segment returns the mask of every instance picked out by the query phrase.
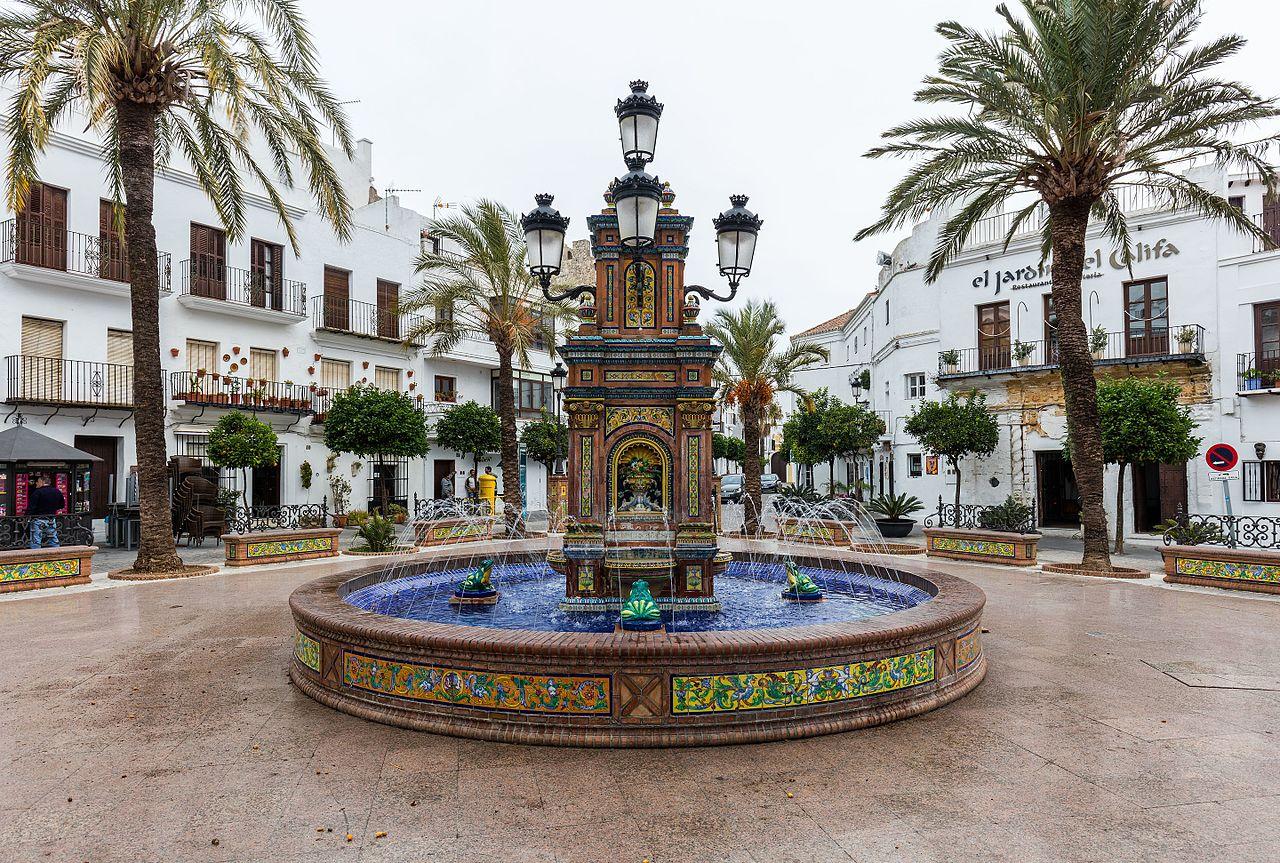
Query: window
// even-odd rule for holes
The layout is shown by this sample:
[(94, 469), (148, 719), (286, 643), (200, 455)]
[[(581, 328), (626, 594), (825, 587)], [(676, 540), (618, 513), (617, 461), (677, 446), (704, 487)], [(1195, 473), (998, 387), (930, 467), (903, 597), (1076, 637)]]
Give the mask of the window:
[(350, 275), (348, 271), (325, 265), (323, 277), (323, 328), (342, 331), (350, 331)]
[(909, 477), (915, 478), (923, 476), (923, 459), (921, 454), (917, 453), (910, 453), (908, 456), (908, 473)]
[(107, 367), (104, 372), (108, 400), (114, 404), (132, 404), (131, 378), (133, 369), (132, 344), (132, 332), (127, 330), (107, 329)]
[(1168, 284), (1166, 277), (1125, 283), (1124, 288), (1126, 317), (1125, 336), (1126, 357), (1168, 354), (1169, 349)]
[(399, 284), (385, 280), (378, 279), (376, 289), (377, 311), (377, 335), (382, 338), (395, 339), (400, 338), (400, 332), (398, 308), (399, 300)]
[(457, 397), (456, 378), (451, 376), (436, 375), (434, 378), (434, 395), (435, 401), (451, 403), (455, 402)]
[(196, 223), (190, 223), (190, 259), (189, 263), (190, 293), (197, 296), (220, 300), (227, 300), (226, 271), (226, 233), (220, 229)]
[(1280, 195), (1265, 194), (1263, 204), (1263, 230), (1271, 239), (1274, 244), (1280, 244)]
[(336, 391), (345, 389), (351, 385), (351, 363), (347, 361), (321, 359), (321, 385), (325, 388)]
[(383, 390), (394, 391), (398, 391), (400, 387), (400, 370), (395, 368), (378, 366), (375, 367), (374, 382), (375, 387)]
[(537, 413), (549, 405), (552, 395), (552, 388), (549, 382), (534, 380), (519, 380), (518, 385), (518, 396), (517, 409), (523, 413)]
[(61, 401), (63, 386), (63, 322), (23, 316), (22, 321), (21, 343), (22, 359), (21, 395), (25, 398), (42, 401)]
[(117, 206), (115, 202), (107, 199), (100, 199), (99, 216), (99, 252), (98, 275), (102, 278), (117, 281), (128, 281), (128, 271), (125, 250), (121, 235), (117, 228), (116, 210)]
[(859, 349), (859, 340), (858, 336), (855, 336), (853, 350), (856, 355)]
[(214, 342), (192, 339), (186, 339), (187, 371), (195, 371), (202, 369), (213, 372), (219, 368), (218, 359), (218, 343)]
[(1246, 461), (1242, 463), (1243, 499), (1247, 502), (1280, 502), (1280, 460), (1265, 460), (1263, 461)]
[(1010, 321), (1009, 302), (1001, 302), (977, 306), (979, 369), (1009, 369), (1011, 362)]
[(254, 238), (251, 242), (250, 257), (250, 294), (249, 301), (251, 305), (279, 310), (284, 307), (282, 292), (283, 288), (283, 246)]
[(1049, 363), (1058, 363), (1058, 332), (1056, 315), (1053, 308), (1052, 294), (1044, 294), (1042, 300), (1044, 327), (1044, 343), (1046, 354), (1045, 360)]
[(910, 373), (905, 376), (906, 384), (906, 397), (910, 399), (915, 399), (924, 398), (926, 394), (926, 374), (922, 372)]
[(447, 301), (441, 301), (436, 306), (435, 312), (437, 322), (452, 322), (454, 319), (454, 308), (452, 303)]
[(17, 263), (59, 270), (67, 270), (67, 207), (68, 191), (34, 181), (29, 189), (23, 212), (17, 215), (16, 228), (18, 234)]
[(885, 304), (885, 323), (888, 324), (889, 322), (889, 301), (886, 297)]
[(264, 379), (270, 381), (277, 381), (277, 353), (273, 350), (254, 348), (250, 348), (249, 377), (255, 379)]
[(1245, 196), (1229, 196), (1228, 201), (1229, 205), (1242, 212), (1244, 211), (1245, 203)]
[(1263, 371), (1272, 372), (1280, 371), (1280, 300), (1254, 305), (1255, 329), (1255, 345), (1256, 357), (1251, 366)]

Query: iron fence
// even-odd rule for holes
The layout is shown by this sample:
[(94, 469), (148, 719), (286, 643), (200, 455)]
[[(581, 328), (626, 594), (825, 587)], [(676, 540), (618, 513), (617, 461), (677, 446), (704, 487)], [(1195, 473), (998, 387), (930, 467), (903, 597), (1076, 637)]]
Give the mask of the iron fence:
[(20, 516), (0, 517), (0, 550), (10, 550), (30, 548), (33, 523), (37, 521), (53, 521), (59, 544), (64, 546), (79, 545), (90, 546), (94, 544), (94, 534), (91, 517), (86, 514), (66, 514), (51, 516)]
[(236, 407), (251, 411), (269, 411), (304, 414), (313, 411), (313, 396), (305, 385), (203, 372), (176, 371), (170, 373), (169, 380), (171, 399), (194, 405)]
[(228, 507), (225, 514), (226, 527), (232, 532), (239, 534), (272, 530), (286, 530), (328, 526), (330, 517), (326, 496), (321, 503), (292, 504), (261, 506), (253, 506), (246, 512), (242, 506)]
[(426, 520), (434, 520), (450, 518), (466, 518), (487, 516), (493, 513), (487, 500), (473, 501), (463, 498), (432, 499), (420, 498), (415, 491), (413, 498), (413, 514), (415, 519)]
[(1280, 387), (1280, 351), (1267, 351), (1259, 354), (1251, 353), (1241, 353), (1237, 355), (1237, 391), (1240, 392)]
[[(0, 263), (13, 263), (125, 283), (130, 282), (126, 248), (121, 241), (108, 234), (91, 235), (72, 231), (55, 229), (41, 220), (17, 218), (0, 223)], [(163, 293), (171, 292), (171, 255), (157, 251), (158, 290)]]
[(299, 316), (306, 315), (306, 285), (302, 282), (269, 275), (262, 272), (226, 266), (215, 259), (203, 260), (185, 260), (181, 262), (181, 293), (236, 305), (280, 311)]
[(5, 358), (7, 387), (5, 400), (9, 403), (131, 408), (133, 403), (132, 380), (133, 370), (131, 365), (92, 362), (30, 355), (10, 355)]
[[(939, 353), (939, 374), (942, 378), (1007, 372), (1022, 368), (1046, 368), (1058, 365), (1058, 344), (1055, 338), (1033, 341), (1015, 341), (994, 346), (948, 350)], [(1126, 361), (1157, 361), (1163, 359), (1203, 358), (1206, 332), (1200, 324), (1183, 326), (1157, 328), (1140, 333), (1118, 332), (1107, 333), (1105, 345), (1094, 353), (1094, 361), (1101, 363), (1118, 363)]]
[(1164, 545), (1181, 544), (1195, 544), (1220, 545), (1232, 548), (1240, 547), (1262, 549), (1280, 549), (1280, 517), (1252, 515), (1187, 514), (1179, 503), (1175, 516), (1163, 533)]
[[(924, 527), (950, 527), (960, 529), (995, 529), (986, 527), (984, 516), (1000, 505), (958, 504), (948, 503), (939, 495), (937, 510), (924, 520)], [(1029, 510), (1024, 519), (1017, 525), (1014, 532), (1023, 533), (1038, 533), (1038, 519), (1035, 501), (1023, 505)]]
[(422, 347), (422, 336), (428, 323), (427, 318), (414, 314), (407, 314), (372, 303), (327, 296), (318, 296), (311, 299), (311, 320), (314, 329), (331, 331), (373, 338), (395, 341), (409, 340), (409, 344), (415, 347)]

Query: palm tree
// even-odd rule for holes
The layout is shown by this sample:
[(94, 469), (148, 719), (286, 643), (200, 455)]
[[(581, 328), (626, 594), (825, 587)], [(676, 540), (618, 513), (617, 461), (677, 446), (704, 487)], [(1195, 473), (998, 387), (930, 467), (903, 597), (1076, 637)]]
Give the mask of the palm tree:
[(1264, 160), (1267, 141), (1237, 144), (1227, 138), (1243, 127), (1277, 116), (1276, 105), (1243, 85), (1209, 76), (1209, 71), (1242, 48), (1245, 40), (1228, 34), (1196, 48), (1189, 43), (1202, 17), (1199, 0), (1021, 0), (1021, 17), (1002, 5), (996, 8), (1008, 30), (994, 35), (946, 21), (936, 28), (947, 43), (936, 74), (927, 77), (915, 100), (959, 106), (964, 112), (913, 120), (883, 133), (891, 141), (868, 152), (868, 157), (904, 156), (922, 159), (888, 195), (879, 221), (856, 234), (856, 240), (919, 220), (935, 209), (947, 215), (925, 273), (931, 283), (964, 245), (980, 218), (1011, 207), (1004, 244), (1043, 213), (1042, 254), (1052, 258), (1052, 304), (1058, 319), (1058, 354), (1075, 475), (1081, 494), (1085, 566), (1110, 569), (1103, 492), (1104, 468), (1093, 367), (1081, 308), (1085, 236), (1091, 217), (1127, 256), (1131, 239), (1121, 197), (1135, 189), (1154, 197), (1160, 204), (1224, 222), (1263, 240), (1262, 231), (1218, 194), (1178, 173), (1178, 166), (1200, 156), (1257, 174), (1271, 187), (1275, 178)]
[(432, 221), (430, 234), (459, 248), (459, 252), (423, 250), (417, 261), (417, 271), (423, 275), (422, 283), (403, 298), (399, 308), (407, 312), (429, 312), (405, 336), (406, 341), (429, 340), (430, 351), (437, 356), (446, 355), (466, 337), (492, 343), (498, 356), (498, 411), (502, 429), (501, 461), (506, 524), (511, 531), (522, 508), (519, 472), (514, 376), (515, 361), (527, 369), (532, 351), (542, 347), (554, 356), (556, 322), (577, 321), (577, 315), (568, 305), (545, 302), (538, 286), (527, 271), (524, 239), (515, 214), (506, 206), (484, 199), (461, 206), (459, 214)]
[(829, 352), (823, 347), (807, 344), (793, 345), (779, 350), (777, 340), (785, 334), (785, 323), (779, 318), (774, 302), (749, 300), (741, 309), (720, 309), (705, 328), (706, 333), (724, 348), (713, 374), (724, 403), (738, 406), (741, 412), (746, 452), (744, 462), (744, 484), (746, 495), (744, 509), (744, 533), (757, 533), (761, 508), (761, 438), (763, 422), (777, 411), (773, 396), (778, 392), (791, 392), (803, 396), (804, 392), (794, 383), (794, 372), (815, 363), (829, 360)]
[[(117, 202), (117, 228), (123, 231), (130, 279), (133, 341), (133, 389), (141, 519), (140, 546), (134, 569), (140, 572), (171, 571), (183, 566), (174, 549), (167, 484), (163, 386), (160, 356), (156, 242), (153, 221), (154, 173), (175, 153), (211, 201), (232, 240), (245, 231), (245, 182), (257, 183), (272, 202), (296, 254), (299, 243), (278, 184), (291, 189), (296, 173), (303, 173), (321, 214), (344, 240), (350, 231), (350, 207), (322, 142), (322, 124), (327, 124), (349, 157), (353, 147), (343, 111), (318, 75), (316, 51), (292, 0), (90, 0), (76, 4), (59, 0), (25, 0), (18, 10), (0, 13), (0, 78), (17, 78), (17, 92), (5, 117), (9, 149), (7, 165), (7, 206), (20, 213), (37, 172), (37, 163), (57, 123), (74, 108), (102, 138), (101, 152), (112, 194)], [(266, 146), (272, 165), (262, 167), (251, 150), (251, 133)]]

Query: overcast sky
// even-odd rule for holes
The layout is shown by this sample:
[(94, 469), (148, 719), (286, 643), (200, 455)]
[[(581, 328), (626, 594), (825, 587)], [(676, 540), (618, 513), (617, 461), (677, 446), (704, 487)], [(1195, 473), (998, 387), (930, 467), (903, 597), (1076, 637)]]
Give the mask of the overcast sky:
[[(665, 108), (651, 172), (673, 184), (679, 210), (696, 218), (686, 281), (718, 286), (711, 217), (728, 206), (728, 194), (742, 192), (765, 221), (754, 270), (739, 294), (777, 300), (792, 333), (849, 309), (875, 283), (875, 251), (892, 249), (897, 235), (853, 244), (853, 232), (874, 219), (883, 195), (904, 169), (901, 163), (860, 158), (885, 127), (929, 110), (910, 100), (923, 75), (933, 70), (942, 43), (933, 27), (944, 18), (994, 28), (996, 0), (904, 0), (876, 3), (736, 0), (629, 3), (467, 0), (457, 3), (425, 3), (420, 0), (305, 0), (325, 72), (340, 99), (361, 101), (348, 107), (354, 132), (374, 142), (375, 185), (423, 189), (401, 195), (405, 204), (430, 214), (432, 202), (492, 197), (522, 211), (532, 208), (534, 192), (552, 192), (562, 213), (571, 217), (570, 238), (585, 237), (585, 216), (599, 211), (607, 181), (624, 172), (612, 109), (632, 78), (644, 78)], [(1280, 5), (1261, 0), (1208, 0), (1203, 36), (1240, 30), (1251, 38), (1244, 52), (1226, 70), (1268, 95), (1280, 95)]]

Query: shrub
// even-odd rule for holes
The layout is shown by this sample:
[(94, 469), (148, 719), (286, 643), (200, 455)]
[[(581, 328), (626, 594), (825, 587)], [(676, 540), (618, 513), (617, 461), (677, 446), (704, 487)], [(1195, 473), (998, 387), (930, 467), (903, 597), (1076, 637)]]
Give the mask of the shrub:
[(984, 529), (996, 531), (1019, 533), (1027, 533), (1032, 511), (1031, 507), (1016, 499), (1011, 495), (1002, 503), (983, 510), (979, 515), (979, 525)]
[(347, 514), (348, 518), (347, 522), (349, 527), (361, 527), (369, 518), (369, 513), (361, 509), (351, 511)]
[(368, 516), (358, 530), (358, 536), (365, 542), (365, 550), (373, 552), (384, 552), (392, 550), (396, 545), (397, 534), (396, 525), (390, 520), (378, 514)]
[(1172, 544), (1193, 546), (1203, 544), (1227, 544), (1227, 539), (1218, 526), (1214, 524), (1202, 521), (1191, 521), (1185, 522), (1174, 519), (1156, 526), (1169, 540)]
[(906, 519), (925, 508), (923, 504), (917, 497), (903, 493), (895, 496), (880, 496), (873, 499), (868, 505), (868, 509), (886, 519)]

